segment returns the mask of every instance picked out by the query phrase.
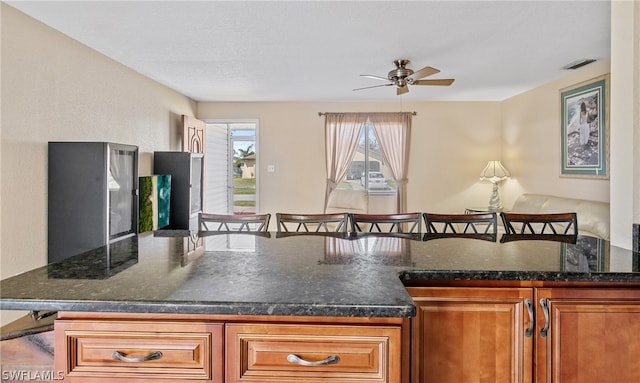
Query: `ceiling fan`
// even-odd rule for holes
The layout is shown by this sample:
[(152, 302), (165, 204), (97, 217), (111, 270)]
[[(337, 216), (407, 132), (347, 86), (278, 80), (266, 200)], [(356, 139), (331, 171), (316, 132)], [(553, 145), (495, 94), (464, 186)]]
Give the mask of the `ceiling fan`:
[(390, 82), (382, 85), (377, 85), (354, 89), (354, 91), (378, 87), (395, 85), (397, 88), (397, 95), (400, 95), (409, 92), (408, 85), (425, 85), (448, 86), (454, 82), (454, 79), (441, 79), (421, 80), (424, 78), (440, 72), (439, 70), (428, 66), (421, 69), (415, 72), (405, 66), (411, 61), (404, 59), (394, 60), (393, 62), (396, 68), (390, 71), (386, 77), (371, 75), (359, 75), (361, 76)]

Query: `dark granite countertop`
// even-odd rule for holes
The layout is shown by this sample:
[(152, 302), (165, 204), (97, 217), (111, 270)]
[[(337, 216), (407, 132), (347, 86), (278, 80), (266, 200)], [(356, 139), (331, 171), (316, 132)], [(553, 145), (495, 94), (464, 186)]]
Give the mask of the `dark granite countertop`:
[(184, 247), (191, 239), (178, 232), (165, 232), (138, 236), (9, 278), (0, 282), (0, 308), (11, 310), (41, 310), (259, 315), (352, 316), (365, 317), (413, 317), (415, 307), (403, 284), (418, 280), (485, 280), (617, 283), (640, 283), (638, 253), (609, 246), (608, 242), (580, 236), (576, 244), (542, 241), (521, 241), (505, 243), (468, 239), (441, 239), (426, 241), (390, 237), (370, 236), (352, 239), (308, 235), (283, 237), (236, 234), (205, 237), (207, 252), (197, 257), (184, 256)]

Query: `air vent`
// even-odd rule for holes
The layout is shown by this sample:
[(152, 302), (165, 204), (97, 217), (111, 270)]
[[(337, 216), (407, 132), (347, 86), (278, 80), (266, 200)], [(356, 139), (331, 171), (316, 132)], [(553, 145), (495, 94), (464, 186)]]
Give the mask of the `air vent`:
[(597, 60), (595, 59), (581, 59), (576, 61), (575, 61), (563, 67), (563, 69), (572, 70), (574, 70), (594, 62)]

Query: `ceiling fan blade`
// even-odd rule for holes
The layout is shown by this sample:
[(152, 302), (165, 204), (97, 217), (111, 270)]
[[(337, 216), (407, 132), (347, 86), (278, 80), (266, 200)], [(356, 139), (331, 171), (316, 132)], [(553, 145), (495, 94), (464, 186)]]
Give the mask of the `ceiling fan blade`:
[(390, 80), (386, 77), (371, 75), (359, 75), (362, 77), (366, 77), (381, 80), (388, 81)]
[(453, 79), (435, 79), (431, 80), (418, 80), (414, 81), (412, 85), (423, 85), (442, 86), (448, 86), (452, 84), (455, 80)]
[(440, 72), (439, 70), (429, 66), (427, 66), (413, 73), (412, 75), (408, 76), (408, 78), (415, 80), (423, 78)]
[(397, 87), (397, 95), (399, 95), (404, 94), (409, 92), (409, 88), (406, 84), (405, 86), (399, 87)]
[(378, 85), (365, 87), (353, 89), (353, 91), (356, 91), (366, 89), (374, 88), (379, 87), (395, 85), (392, 83), (387, 83), (389, 84)]

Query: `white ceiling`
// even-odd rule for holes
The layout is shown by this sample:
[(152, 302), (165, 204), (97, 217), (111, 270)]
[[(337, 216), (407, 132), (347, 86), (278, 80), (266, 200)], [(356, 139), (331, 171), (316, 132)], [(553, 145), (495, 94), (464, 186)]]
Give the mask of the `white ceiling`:
[[(608, 59), (610, 55), (610, 1), (433, 1), (147, 1), (136, 2), (122, 1), (5, 1), (10, 5), (138, 72), (198, 101), (388, 101), (402, 99), (408, 101), (431, 100), (502, 100), (569, 74), (561, 67), (582, 58)], [(352, 89), (385, 83), (359, 74), (385, 76), (394, 67), (391, 61), (402, 58), (412, 60), (408, 67), (416, 70), (428, 65), (442, 70), (428, 79), (456, 78), (451, 87), (413, 86), (407, 94), (397, 97), (394, 87), (381, 87), (358, 91)]]

